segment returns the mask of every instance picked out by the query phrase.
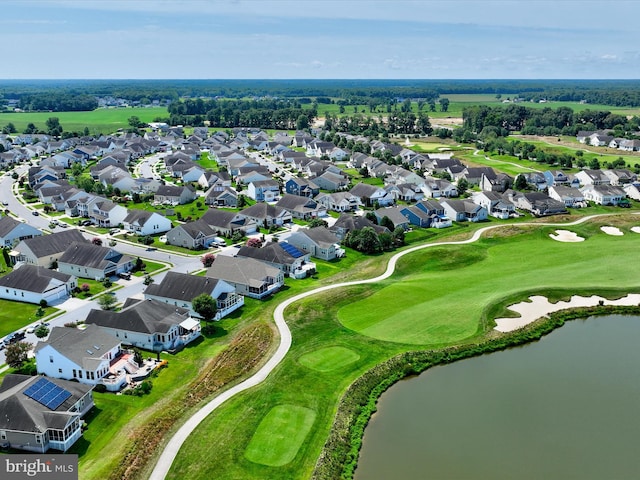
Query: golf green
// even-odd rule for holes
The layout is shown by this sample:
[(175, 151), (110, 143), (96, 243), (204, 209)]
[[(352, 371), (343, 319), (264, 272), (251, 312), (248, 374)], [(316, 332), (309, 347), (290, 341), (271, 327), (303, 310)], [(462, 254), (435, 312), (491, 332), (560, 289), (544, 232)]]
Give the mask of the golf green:
[(255, 463), (275, 467), (286, 465), (293, 460), (311, 428), (316, 418), (316, 412), (307, 408), (290, 404), (288, 405), (279, 405), (272, 408), (262, 420), (253, 435), (245, 451), (245, 457)]
[(320, 372), (329, 372), (345, 366), (357, 361), (360, 357), (357, 353), (350, 349), (344, 347), (332, 346), (312, 351), (301, 356), (299, 360), (300, 364), (310, 369)]

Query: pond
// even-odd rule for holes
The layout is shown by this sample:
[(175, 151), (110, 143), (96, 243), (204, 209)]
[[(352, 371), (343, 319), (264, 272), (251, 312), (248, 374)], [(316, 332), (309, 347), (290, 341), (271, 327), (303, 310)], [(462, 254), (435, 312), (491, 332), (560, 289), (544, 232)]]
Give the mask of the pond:
[(572, 321), (537, 342), (523, 346), (435, 368), (395, 385), (380, 398), (378, 410), (367, 427), (355, 476), (356, 480), (395, 479), (582, 479), (628, 479), (640, 476), (640, 459), (637, 444), (640, 433), (640, 316), (607, 316)]

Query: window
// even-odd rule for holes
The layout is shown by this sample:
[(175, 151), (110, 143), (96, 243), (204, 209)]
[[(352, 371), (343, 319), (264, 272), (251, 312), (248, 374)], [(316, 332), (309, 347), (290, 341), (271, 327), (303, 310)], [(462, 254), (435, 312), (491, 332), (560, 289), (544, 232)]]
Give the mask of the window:
[(50, 355), (49, 358), (50, 363), (53, 363), (53, 356)]
[(1, 440), (5, 440), (7, 439), (7, 435), (5, 431), (0, 431), (0, 438)]
[(60, 367), (58, 370), (59, 375), (60, 374), (62, 374), (62, 370)]
[(73, 378), (77, 378), (77, 373), (76, 369), (73, 369)]

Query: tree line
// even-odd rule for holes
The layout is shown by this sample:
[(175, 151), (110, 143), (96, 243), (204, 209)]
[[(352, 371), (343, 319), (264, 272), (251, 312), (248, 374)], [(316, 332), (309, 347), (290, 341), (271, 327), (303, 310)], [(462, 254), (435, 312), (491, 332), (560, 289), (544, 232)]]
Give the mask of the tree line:
[(526, 135), (576, 135), (579, 130), (611, 130), (616, 132), (616, 136), (631, 138), (637, 134), (640, 120), (636, 115), (630, 119), (625, 116), (612, 113), (608, 111), (602, 111), (587, 109), (576, 113), (568, 107), (550, 108), (533, 108), (515, 104), (511, 104), (507, 106), (497, 106), (493, 107), (484, 105), (471, 106), (463, 108), (463, 128), (453, 133), (461, 139), (465, 135), (472, 135), (485, 136), (490, 133), (499, 136), (508, 136), (510, 132), (518, 131)]

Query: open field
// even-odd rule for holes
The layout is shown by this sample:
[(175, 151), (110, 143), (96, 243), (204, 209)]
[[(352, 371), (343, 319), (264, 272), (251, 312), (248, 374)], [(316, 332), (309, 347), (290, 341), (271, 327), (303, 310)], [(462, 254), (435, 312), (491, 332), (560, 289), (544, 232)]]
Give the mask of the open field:
[[(0, 329), (0, 339), (2, 339), (7, 335), (16, 331), (40, 319), (36, 315), (39, 306), (34, 304), (4, 300), (0, 300)], [(45, 312), (42, 318), (60, 311), (52, 307), (48, 307), (44, 309)]]
[(157, 117), (169, 117), (167, 109), (163, 107), (145, 108), (135, 108), (102, 108), (85, 112), (31, 112), (9, 113), (0, 113), (0, 128), (11, 122), (14, 124), (18, 132), (23, 132), (29, 123), (33, 123), (39, 130), (46, 131), (46, 120), (51, 117), (58, 117), (64, 131), (73, 131), (82, 132), (87, 126), (91, 134), (98, 133), (112, 133), (121, 128), (129, 128), (128, 119), (132, 116), (138, 116), (142, 122), (151, 122)]
[[(554, 301), (574, 293), (613, 296), (640, 290), (638, 278), (626, 265), (634, 257), (639, 237), (629, 229), (640, 224), (640, 218), (633, 215), (605, 217), (586, 224), (568, 227), (587, 240), (579, 244), (559, 243), (548, 238), (555, 227), (508, 227), (490, 232), (474, 245), (436, 247), (411, 254), (399, 261), (397, 273), (379, 285), (357, 286), (312, 297), (291, 306), (285, 314), (293, 335), (292, 350), (264, 384), (229, 401), (205, 420), (182, 448), (168, 478), (241, 478), (309, 478), (331, 426), (338, 400), (349, 384), (373, 366), (401, 352), (477, 341), (492, 327), (491, 319), (506, 314), (504, 307), (533, 293), (547, 295)], [(269, 413), (279, 405), (292, 405), (316, 411), (316, 419), (298, 453), (289, 463), (276, 468), (257, 464), (246, 459), (244, 453), (250, 442), (258, 449), (256, 432)], [(307, 367), (322, 365), (325, 358), (343, 354), (347, 350), (359, 356), (333, 370)], [(604, 225), (618, 226), (625, 234), (618, 237), (606, 235), (599, 228)], [(211, 451), (216, 451), (216, 461), (206, 461)], [(596, 252), (606, 252), (606, 263), (598, 258)], [(430, 300), (428, 308), (421, 308), (426, 296)], [(296, 448), (297, 440), (291, 439), (291, 449)], [(380, 264), (388, 257), (379, 256)]]

